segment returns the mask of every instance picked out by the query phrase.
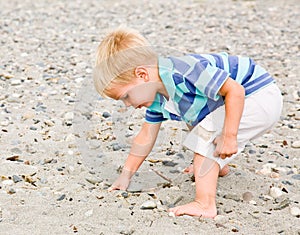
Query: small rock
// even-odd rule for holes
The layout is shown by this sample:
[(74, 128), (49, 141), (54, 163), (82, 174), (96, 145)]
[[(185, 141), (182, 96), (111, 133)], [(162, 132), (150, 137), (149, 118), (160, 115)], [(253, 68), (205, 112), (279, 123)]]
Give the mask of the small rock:
[(7, 193), (9, 194), (13, 194), (16, 193), (16, 190), (12, 188), (10, 189), (9, 190)]
[(256, 173), (264, 175), (269, 175), (273, 172), (272, 169), (276, 168), (276, 164), (272, 163), (268, 163), (266, 164), (265, 164), (261, 167), (263, 168)]
[(300, 180), (300, 174), (296, 174), (292, 176), (292, 179), (299, 180)]
[(23, 181), (22, 180), (19, 176), (15, 175), (13, 175), (12, 179), (13, 177), (13, 182), (16, 183)]
[(222, 210), (227, 214), (228, 214), (232, 212), (232, 208), (230, 207), (226, 207)]
[(34, 130), (33, 131), (37, 130), (37, 128), (33, 126), (30, 126), (30, 130)]
[(170, 217), (174, 217), (175, 219), (175, 213), (173, 212), (169, 212), (168, 216)]
[(113, 151), (119, 151), (122, 147), (117, 143), (116, 143), (112, 145)]
[(5, 121), (1, 121), (0, 124), (1, 126), (6, 127), (10, 124), (10, 121), (8, 120), (3, 120)]
[(290, 201), (288, 198), (286, 198), (280, 202), (279, 201), (279, 205), (274, 208), (274, 210), (281, 210), (287, 207), (288, 205), (289, 207)]
[(63, 194), (56, 200), (58, 201), (62, 201), (66, 196), (67, 195)]
[(66, 114), (65, 112), (64, 119), (68, 120), (72, 120), (74, 117), (74, 113), (72, 112), (67, 112)]
[(7, 160), (12, 161), (18, 161), (19, 160), (19, 156), (17, 155), (12, 156), (5, 159)]
[(300, 216), (300, 208), (298, 207), (291, 207), (290, 210), (291, 215), (296, 216)]
[(250, 199), (249, 204), (253, 205), (257, 205), (257, 202), (253, 200), (251, 200)]
[(165, 166), (173, 167), (177, 165), (179, 163), (176, 163), (172, 161), (165, 160), (161, 162), (163, 163), (162, 164)]
[(1, 72), (0, 77), (4, 77), (6, 79), (10, 79), (14, 77), (14, 75), (7, 73), (2, 73)]
[(279, 178), (280, 176), (281, 175), (275, 172), (271, 172), (270, 177), (273, 178)]
[(232, 226), (234, 227), (230, 230), (233, 232), (239, 232), (239, 228), (235, 226)]
[(293, 148), (300, 148), (300, 141), (294, 141), (291, 146)]
[(85, 212), (85, 216), (88, 217), (92, 216), (93, 214), (93, 209), (90, 209), (92, 210), (87, 210), (89, 211)]
[(269, 192), (270, 196), (274, 197), (272, 198), (277, 198), (283, 195), (283, 194), (282, 190), (276, 187), (271, 187)]
[(16, 86), (21, 84), (21, 80), (17, 79), (13, 79), (12, 81), (11, 79), (11, 84), (12, 86)]
[(20, 94), (15, 93), (11, 95), (7, 98), (7, 102), (14, 103), (20, 103), (20, 99), (22, 95)]
[(123, 198), (128, 198), (129, 194), (128, 196), (128, 192), (124, 191), (126, 192), (122, 192), (121, 195)]
[(54, 126), (55, 125), (53, 121), (49, 120), (44, 120), (45, 125), (49, 126), (50, 127)]
[(13, 183), (13, 180), (4, 180), (3, 182), (2, 180), (2, 185), (13, 185), (14, 181)]
[(64, 124), (67, 126), (71, 126), (72, 124), (72, 122), (74, 118), (74, 113), (72, 112), (67, 112), (66, 114), (65, 112), (64, 119)]
[(86, 179), (85, 177), (86, 181), (90, 183), (95, 185), (100, 183), (104, 180), (98, 178), (86, 177)]
[(250, 192), (245, 192), (245, 194), (244, 192), (242, 196), (243, 200), (243, 201), (248, 202), (252, 200), (253, 196), (254, 195)]
[(154, 201), (149, 200), (145, 202), (141, 205), (140, 209), (144, 210), (149, 209), (154, 209), (158, 206), (157, 205)]
[(105, 118), (111, 117), (111, 114), (107, 112), (103, 112), (102, 116)]
[(273, 198), (271, 196), (267, 195), (263, 195), (259, 197), (261, 198), (259, 199), (265, 200), (263, 201), (273, 200)]
[(290, 186), (294, 184), (289, 181), (285, 180), (283, 180), (282, 183), (286, 185), (290, 185)]
[(216, 223), (218, 223), (222, 224), (227, 222), (228, 221), (228, 217), (227, 217), (223, 215), (217, 215), (214, 219)]
[(128, 228), (119, 232), (121, 233), (119, 234), (126, 235), (131, 235), (136, 231), (132, 228)]

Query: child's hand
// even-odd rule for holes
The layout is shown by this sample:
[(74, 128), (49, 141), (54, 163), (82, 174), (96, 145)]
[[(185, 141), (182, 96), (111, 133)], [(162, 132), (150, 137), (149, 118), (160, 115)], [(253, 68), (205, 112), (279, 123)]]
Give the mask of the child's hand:
[(128, 170), (124, 167), (121, 174), (120, 175), (117, 179), (108, 190), (110, 192), (114, 190), (126, 190), (128, 187), (130, 183), (131, 177), (133, 176), (134, 172)]
[(213, 142), (216, 146), (216, 148), (214, 154), (215, 157), (219, 157), (223, 159), (230, 157), (237, 152), (238, 149), (236, 136), (229, 137), (222, 135), (220, 135), (216, 137)]
[(116, 190), (126, 190), (128, 187), (130, 183), (130, 178), (126, 178), (121, 175), (120, 175), (117, 180), (113, 183), (111, 187), (109, 187), (108, 191), (110, 192)]

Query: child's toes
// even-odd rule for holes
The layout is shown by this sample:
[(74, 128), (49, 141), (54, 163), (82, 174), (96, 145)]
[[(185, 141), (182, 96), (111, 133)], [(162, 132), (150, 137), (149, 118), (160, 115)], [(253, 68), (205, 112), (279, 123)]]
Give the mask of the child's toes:
[(178, 207), (172, 207), (174, 208), (170, 208), (169, 211), (170, 212), (175, 213), (173, 214), (177, 216)]

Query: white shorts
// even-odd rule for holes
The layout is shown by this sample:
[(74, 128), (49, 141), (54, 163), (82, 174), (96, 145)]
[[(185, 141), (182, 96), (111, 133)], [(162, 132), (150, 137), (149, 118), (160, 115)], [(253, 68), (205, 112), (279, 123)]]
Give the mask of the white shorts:
[(193, 128), (182, 144), (194, 152), (211, 159), (217, 162), (221, 169), (235, 158), (244, 148), (247, 142), (260, 136), (273, 127), (279, 119), (281, 114), (283, 102), (282, 96), (280, 91), (276, 84), (272, 83), (253, 94), (245, 98), (244, 108), (239, 127), (237, 136), (238, 148), (238, 152), (230, 157), (223, 159), (219, 157), (214, 157), (213, 155), (215, 148), (213, 141), (221, 132), (223, 128), (225, 113), (225, 106), (223, 105), (211, 113), (197, 125)]

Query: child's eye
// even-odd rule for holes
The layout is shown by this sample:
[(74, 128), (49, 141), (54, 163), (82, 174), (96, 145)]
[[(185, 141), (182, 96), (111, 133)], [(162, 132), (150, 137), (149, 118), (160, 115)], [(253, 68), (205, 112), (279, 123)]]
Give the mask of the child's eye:
[(128, 99), (129, 95), (128, 97), (128, 94), (125, 94), (122, 98), (122, 100)]

